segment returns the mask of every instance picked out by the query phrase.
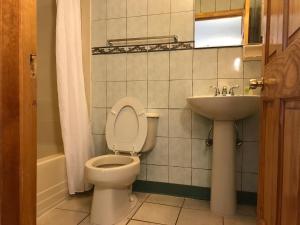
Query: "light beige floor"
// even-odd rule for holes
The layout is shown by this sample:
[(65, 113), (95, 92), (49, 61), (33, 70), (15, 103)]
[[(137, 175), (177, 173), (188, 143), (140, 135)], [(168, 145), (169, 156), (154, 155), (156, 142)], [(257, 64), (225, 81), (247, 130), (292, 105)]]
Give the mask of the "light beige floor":
[[(239, 206), (236, 217), (226, 218), (212, 214), (209, 209), (209, 203), (210, 202), (186, 198), (163, 195), (140, 193), (136, 193), (138, 200), (138, 204), (128, 216), (121, 222), (116, 225), (153, 225), (157, 224), (170, 225), (246, 225), (255, 225), (256, 217), (255, 208), (250, 206)], [(63, 202), (54, 209), (37, 219), (37, 225), (92, 225), (89, 221), (89, 216), (91, 201), (91, 195), (78, 195), (80, 196), (73, 197)]]

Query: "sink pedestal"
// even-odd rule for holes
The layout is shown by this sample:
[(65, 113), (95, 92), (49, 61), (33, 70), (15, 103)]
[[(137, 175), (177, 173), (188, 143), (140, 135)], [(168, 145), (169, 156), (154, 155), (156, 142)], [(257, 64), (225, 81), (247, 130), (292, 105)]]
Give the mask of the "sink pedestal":
[(211, 196), (211, 208), (212, 212), (223, 216), (227, 216), (234, 215), (236, 210), (236, 196), (235, 173), (235, 160), (236, 138), (235, 132), (234, 121), (219, 121), (215, 120), (214, 123), (213, 148), (212, 171)]

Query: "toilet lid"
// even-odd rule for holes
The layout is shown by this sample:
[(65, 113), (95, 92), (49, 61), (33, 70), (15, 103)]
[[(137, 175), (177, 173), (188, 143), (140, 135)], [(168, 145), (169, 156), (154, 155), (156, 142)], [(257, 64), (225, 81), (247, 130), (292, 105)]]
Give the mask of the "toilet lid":
[(145, 142), (147, 134), (147, 120), (146, 113), (143, 106), (137, 99), (130, 97), (125, 97), (118, 101), (113, 107), (108, 115), (106, 127), (106, 138), (109, 149), (114, 151), (127, 152), (140, 152)]

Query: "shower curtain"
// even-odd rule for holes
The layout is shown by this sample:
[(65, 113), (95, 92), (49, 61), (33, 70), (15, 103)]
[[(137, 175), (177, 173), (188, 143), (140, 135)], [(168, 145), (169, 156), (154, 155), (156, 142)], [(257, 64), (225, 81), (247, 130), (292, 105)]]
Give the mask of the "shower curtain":
[(85, 92), (83, 71), (82, 58), (81, 29), (81, 23), (80, 0), (57, 0), (56, 40), (56, 56), (57, 78), (58, 94), (60, 118), (64, 150), (66, 158), (68, 185), (69, 193), (72, 194), (88, 190), (92, 187), (86, 183), (84, 177), (84, 166), (86, 161), (94, 155), (94, 146), (92, 137)]

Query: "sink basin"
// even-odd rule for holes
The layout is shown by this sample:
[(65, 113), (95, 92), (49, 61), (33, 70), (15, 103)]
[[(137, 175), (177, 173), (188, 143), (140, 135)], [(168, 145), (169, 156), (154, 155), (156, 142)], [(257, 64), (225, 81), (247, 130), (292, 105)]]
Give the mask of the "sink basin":
[(195, 96), (195, 97), (186, 98), (193, 111), (201, 115), (214, 120), (213, 131), (213, 148), (212, 165), (211, 188), (211, 197), (210, 206), (213, 213), (224, 216), (231, 216), (235, 214), (236, 210), (236, 175), (235, 171), (236, 141), (236, 130), (234, 121), (248, 117), (258, 111), (259, 105), (259, 96), (229, 96), (199, 97)]
[(247, 117), (253, 114), (258, 111), (259, 105), (259, 96), (211, 96), (209, 97), (196, 96), (187, 98), (187, 100), (191, 107), (193, 111), (201, 115), (213, 120), (239, 120)]

